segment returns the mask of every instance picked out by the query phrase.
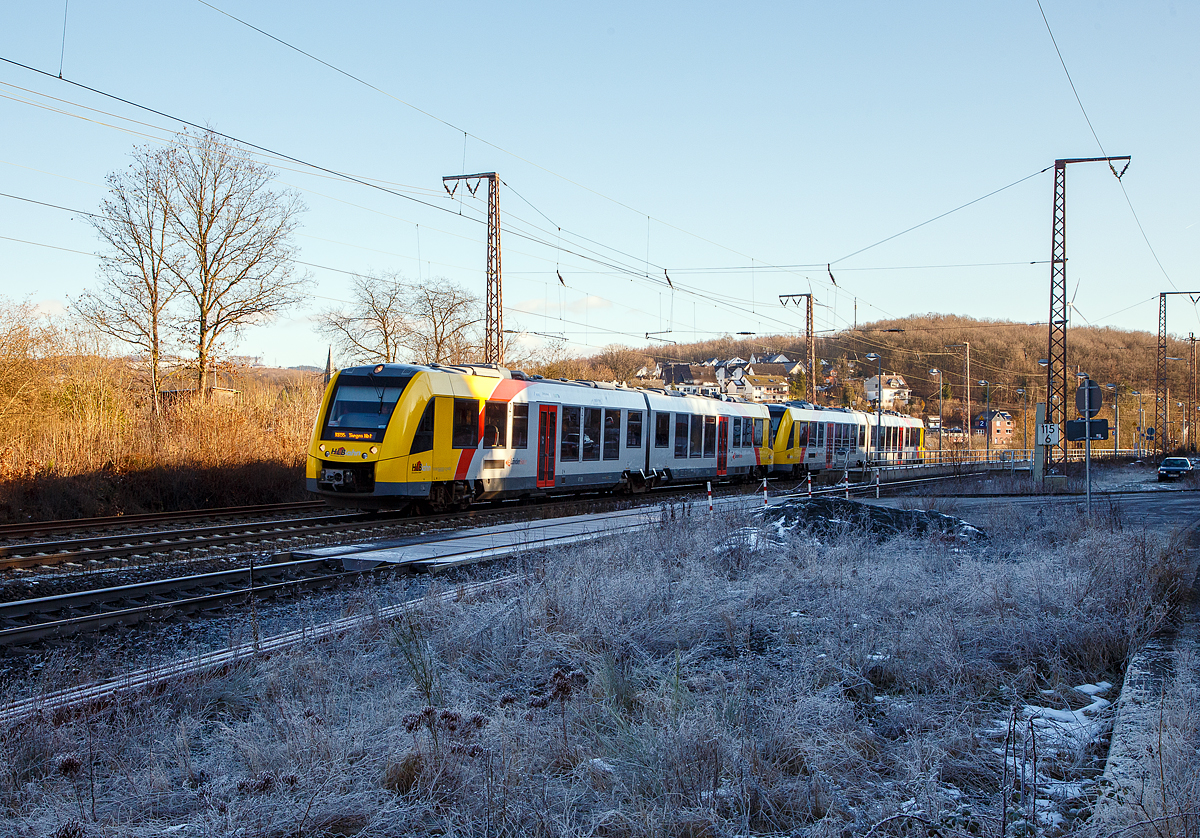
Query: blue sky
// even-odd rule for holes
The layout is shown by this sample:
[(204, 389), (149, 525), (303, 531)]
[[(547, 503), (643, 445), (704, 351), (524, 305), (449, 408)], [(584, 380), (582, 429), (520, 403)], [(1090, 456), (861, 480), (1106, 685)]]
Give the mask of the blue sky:
[[(763, 334), (803, 330), (802, 312), (780, 308), (777, 294), (813, 290), (820, 329), (847, 327), (877, 318), (932, 311), (1031, 322), (1047, 318), (1052, 180), (1050, 171), (874, 248), (868, 246), (1045, 169), (1058, 157), (1133, 155), (1122, 187), (1102, 164), (1068, 169), (1068, 278), (1078, 311), (1095, 324), (1155, 330), (1157, 292), (1200, 288), (1197, 65), (1200, 6), (1191, 3), (1042, 2), (1099, 144), (1076, 101), (1036, 3), (537, 4), (213, 1), (214, 5), (376, 86), (385, 96), (265, 37), (196, 0), (113, 2), (71, 0), (63, 45), (63, 3), (5, 3), (0, 57), (66, 78), (309, 162), (388, 183), (433, 207), (275, 161), (279, 184), (299, 190), (308, 206), (297, 243), (313, 277), (311, 305), (245, 334), (235, 351), (282, 365), (322, 364), (326, 342), (312, 330), (312, 313), (348, 297), (348, 272), (399, 270), (411, 278), (443, 275), (484, 293), (484, 201), (450, 201), (441, 191), (442, 175), (494, 170), (500, 173), (506, 327), (564, 336), (578, 353), (616, 342), (642, 346), (649, 331), (682, 341), (741, 331)], [(123, 168), (135, 144), (165, 142), (181, 124), (8, 64), (0, 64), (0, 192), (89, 212), (101, 204), (106, 173)], [(96, 282), (95, 235), (69, 213), (0, 197), (0, 294), (56, 309)], [(1181, 296), (1170, 303), (1172, 332), (1200, 331), (1195, 305)], [(579, 256), (586, 246), (622, 271)], [(661, 283), (664, 267), (678, 290)]]

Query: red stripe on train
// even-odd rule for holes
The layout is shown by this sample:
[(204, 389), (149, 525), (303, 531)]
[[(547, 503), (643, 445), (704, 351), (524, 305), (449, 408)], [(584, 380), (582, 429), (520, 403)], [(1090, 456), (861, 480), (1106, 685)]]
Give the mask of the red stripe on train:
[(462, 480), (466, 478), (466, 475), (477, 449), (465, 449), (460, 452), (459, 461), (456, 468), (455, 476), (454, 480)]

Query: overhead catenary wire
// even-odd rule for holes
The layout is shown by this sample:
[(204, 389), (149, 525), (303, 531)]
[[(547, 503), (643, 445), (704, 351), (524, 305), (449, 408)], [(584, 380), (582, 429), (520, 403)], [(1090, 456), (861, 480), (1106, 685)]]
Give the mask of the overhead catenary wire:
[[(1109, 156), (1089, 116), (1074, 82), (1045, 13), (1041, 0), (1037, 0), (1038, 8), (1074, 97), (1103, 157)], [(1174, 290), (1178, 289), (1157, 254), (1142, 224), (1122, 179), (1110, 161), (1109, 165), (1117, 179), (1130, 211), (1147, 247), (1163, 275)]]
[[(407, 199), (416, 203), (453, 214), (451, 210), (419, 199), (367, 179), (306, 161), (300, 158), (240, 139), (226, 133), (203, 127), (196, 123), (100, 90), (70, 79), (61, 79), (66, 83), (162, 117), (173, 120), (197, 129), (209, 131), (223, 138), (277, 158), (294, 162), (302, 166)], [(615, 261), (596, 258), (585, 253), (574, 253), (577, 257), (596, 262), (612, 269), (625, 272), (632, 277), (644, 275), (642, 271)], [(0, 56), (0, 61), (46, 76), (51, 75), (44, 71)], [(698, 299), (712, 299), (707, 293), (690, 288), (688, 292)], [(532, 237), (527, 238), (545, 246), (550, 246), (548, 241)], [(864, 298), (864, 303), (886, 314), (884, 310)], [(761, 320), (762, 315), (751, 307), (751, 315)], [(782, 326), (790, 325), (773, 318), (768, 318)], [(646, 276), (650, 282), (662, 282)], [(482, 223), (483, 219), (475, 219)]]
[[(310, 163), (304, 160), (251, 143), (236, 138), (218, 131), (214, 131), (214, 133), (232, 141), (249, 146), (276, 159), (292, 161), (313, 171), (313, 173), (319, 173), (323, 176), (328, 176), (346, 180), (382, 190), (406, 199), (415, 201), (420, 204), (445, 211), (443, 208), (431, 203), (417, 199), (410, 195), (406, 195), (395, 189), (386, 188), (379, 185), (379, 182), (373, 179), (358, 175), (354, 175), (329, 168)], [(649, 260), (647, 259), (640, 271), (628, 264), (623, 264), (620, 259), (602, 258), (597, 251), (587, 252), (587, 249), (581, 249), (581, 252), (576, 252), (572, 254), (578, 258), (590, 261), (615, 271), (624, 273), (632, 278), (639, 279), (643, 278), (649, 282), (661, 285), (661, 281), (651, 277), (646, 269)], [(100, 91), (87, 85), (67, 79), (60, 79), (63, 81), (94, 93), (111, 98), (122, 103), (137, 107), (165, 118), (175, 120), (200, 130), (209, 130), (197, 124), (149, 107), (140, 105), (127, 99)], [(721, 297), (726, 296), (711, 292), (703, 291), (695, 288), (685, 289), (696, 299), (704, 300), (715, 305), (719, 302), (722, 302)], [(552, 245), (546, 240), (534, 235), (515, 233), (516, 235), (525, 237), (530, 241), (543, 246), (549, 247), (554, 246), (557, 252), (562, 252), (561, 244)], [(749, 311), (741, 307), (736, 307), (739, 313), (749, 313), (753, 317), (761, 321), (763, 317), (762, 313), (756, 310), (755, 306), (751, 305)], [(0, 59), (6, 62), (43, 75), (51, 75), (42, 71), (8, 59)], [(550, 221), (549, 217), (531, 202), (522, 195), (513, 190), (519, 197), (540, 215)], [(767, 320), (776, 324), (783, 328), (791, 328), (791, 324), (775, 318), (767, 318)], [(605, 248), (619, 254), (632, 261), (631, 255), (605, 245), (599, 245)], [(939, 218), (949, 214), (978, 201), (984, 198), (980, 198), (975, 201), (970, 202), (941, 215)], [(563, 232), (573, 236), (578, 235), (558, 228), (558, 233), (560, 237)], [(909, 229), (912, 230), (938, 219), (935, 218)], [(878, 309), (870, 300), (864, 299), (864, 303)], [(1004, 190), (1002, 189), (983, 197), (985, 198)], [(727, 311), (731, 309), (727, 307), (717, 305), (718, 308), (722, 308)], [(895, 236), (889, 237), (889, 240), (908, 231), (903, 231)], [(585, 240), (594, 241), (581, 236), (579, 236)], [(541, 258), (528, 253), (533, 258)], [(851, 255), (855, 255), (863, 251), (861, 250)], [(155, 127), (155, 130), (166, 130)], [(863, 250), (867, 249), (877, 245), (872, 245)], [(408, 187), (411, 189), (418, 189), (415, 187)], [(487, 142), (480, 138), (481, 142)], [(735, 252), (731, 248), (725, 248)], [(841, 258), (844, 259), (849, 258), (849, 256)], [(674, 227), (674, 225), (668, 225), (667, 226)], [(148, 123), (142, 123), (148, 126)], [(647, 216), (649, 222), (650, 216)]]
[[(196, 0), (202, 5), (252, 30), (286, 48), (296, 52), (349, 79), (422, 114), (457, 132), (461, 131), (464, 135), (464, 171), (465, 167), (465, 143), (468, 136), (506, 155), (510, 156), (625, 209), (651, 219), (651, 215), (552, 170), (469, 131), (442, 118), (308, 51), (205, 0)], [(733, 248), (660, 219), (653, 219), (669, 228), (725, 250), (749, 258), (753, 258)], [(935, 218), (834, 261), (838, 262), (932, 222)], [(942, 217), (986, 198), (995, 192), (938, 216)], [(864, 303), (882, 312), (887, 313), (864, 297)], [(1003, 187), (999, 192), (1010, 187)]]

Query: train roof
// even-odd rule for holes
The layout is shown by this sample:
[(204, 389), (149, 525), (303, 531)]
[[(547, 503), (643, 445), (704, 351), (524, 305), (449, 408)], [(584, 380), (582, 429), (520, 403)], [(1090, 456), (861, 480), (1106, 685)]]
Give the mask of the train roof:
[(424, 372), (437, 372), (505, 379), (522, 380), (541, 384), (632, 392), (644, 392), (680, 398), (695, 398), (746, 404), (759, 404), (740, 397), (730, 396), (717, 397), (698, 393), (693, 394), (661, 388), (630, 387), (619, 383), (578, 379), (550, 378), (509, 369), (495, 364), (435, 364), (422, 365), (395, 363), (385, 363), (371, 366), (367, 365), (343, 368), (338, 374), (404, 376)]

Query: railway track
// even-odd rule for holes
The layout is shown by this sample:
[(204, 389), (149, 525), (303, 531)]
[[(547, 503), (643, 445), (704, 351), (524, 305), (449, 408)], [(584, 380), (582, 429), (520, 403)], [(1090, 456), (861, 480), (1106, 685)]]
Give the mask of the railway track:
[[(359, 536), (384, 529), (388, 538), (408, 536), (430, 541), (456, 538), (456, 533), (427, 534), (431, 525), (470, 523), (475, 526), (502, 525), (568, 516), (584, 511), (616, 512), (676, 499), (681, 492), (637, 498), (573, 498), (532, 506), (513, 506), (428, 516), (382, 516), (377, 513), (344, 513), (312, 518), (287, 519), (129, 533), (0, 546), (0, 568), (99, 566), (157, 554), (177, 554), (216, 547), (287, 543), (268, 562), (250, 560), (245, 566), (21, 599), (0, 603), (0, 647), (30, 645), (49, 639), (143, 622), (213, 612), (257, 598), (290, 595), (331, 586), (366, 575), (391, 572), (404, 564), (347, 570), (330, 557), (293, 560), (291, 544), (331, 534)], [(720, 487), (715, 495), (756, 494), (758, 489), (743, 487)], [(874, 485), (852, 486), (854, 494), (874, 493)], [(817, 494), (846, 491), (844, 487), (813, 491)], [(442, 565), (456, 564), (443, 556)]]
[(210, 612), (247, 602), (255, 598), (267, 598), (332, 587), (350, 578), (356, 578), (373, 571), (345, 571), (334, 562), (322, 559), (308, 559), (254, 564), (231, 570), (124, 585), (0, 604), (0, 646), (21, 646), (74, 634)]
[(323, 501), (302, 501), (298, 502), (169, 512), (4, 524), (0, 524), (0, 541), (23, 540), (51, 533), (120, 529), (171, 524), (187, 521), (253, 517), (315, 511), (329, 508)]
[(135, 557), (149, 558), (154, 555), (174, 555), (233, 544), (249, 546), (267, 541), (280, 541), (385, 524), (390, 518), (370, 513), (344, 513), (311, 518), (291, 518), (252, 522), (243, 521), (212, 526), (76, 537), (52, 541), (0, 545), (0, 570), (73, 564), (79, 566), (90, 564), (94, 566)]
[[(87, 533), (53, 540), (0, 544), (0, 571), (61, 566), (90, 569), (121, 567), (134, 558), (150, 562), (155, 556), (180, 557), (191, 553), (234, 545), (250, 548), (272, 542), (280, 550), (307, 539), (332, 534), (360, 534), (374, 530), (393, 528), (403, 531), (418, 531), (432, 524), (467, 522), (486, 523), (564, 515), (597, 508), (625, 508), (696, 490), (695, 486), (660, 490), (652, 496), (566, 497), (532, 505), (511, 503), (459, 512), (422, 515), (381, 512), (340, 512), (317, 516), (285, 518), (129, 532), (124, 530), (125, 518), (90, 519), (86, 522), (51, 522), (54, 527), (70, 524)], [(148, 522), (165, 521), (173, 523), (192, 518), (206, 518), (219, 510), (181, 515), (149, 517)], [(286, 505), (295, 512), (307, 508), (329, 510), (322, 501), (306, 507)], [(92, 534), (88, 531), (106, 530), (114, 520), (122, 531)], [(220, 509), (219, 513), (242, 517), (247, 513)], [(264, 513), (272, 507), (245, 507)], [(720, 487), (718, 492), (741, 491), (730, 487)]]

